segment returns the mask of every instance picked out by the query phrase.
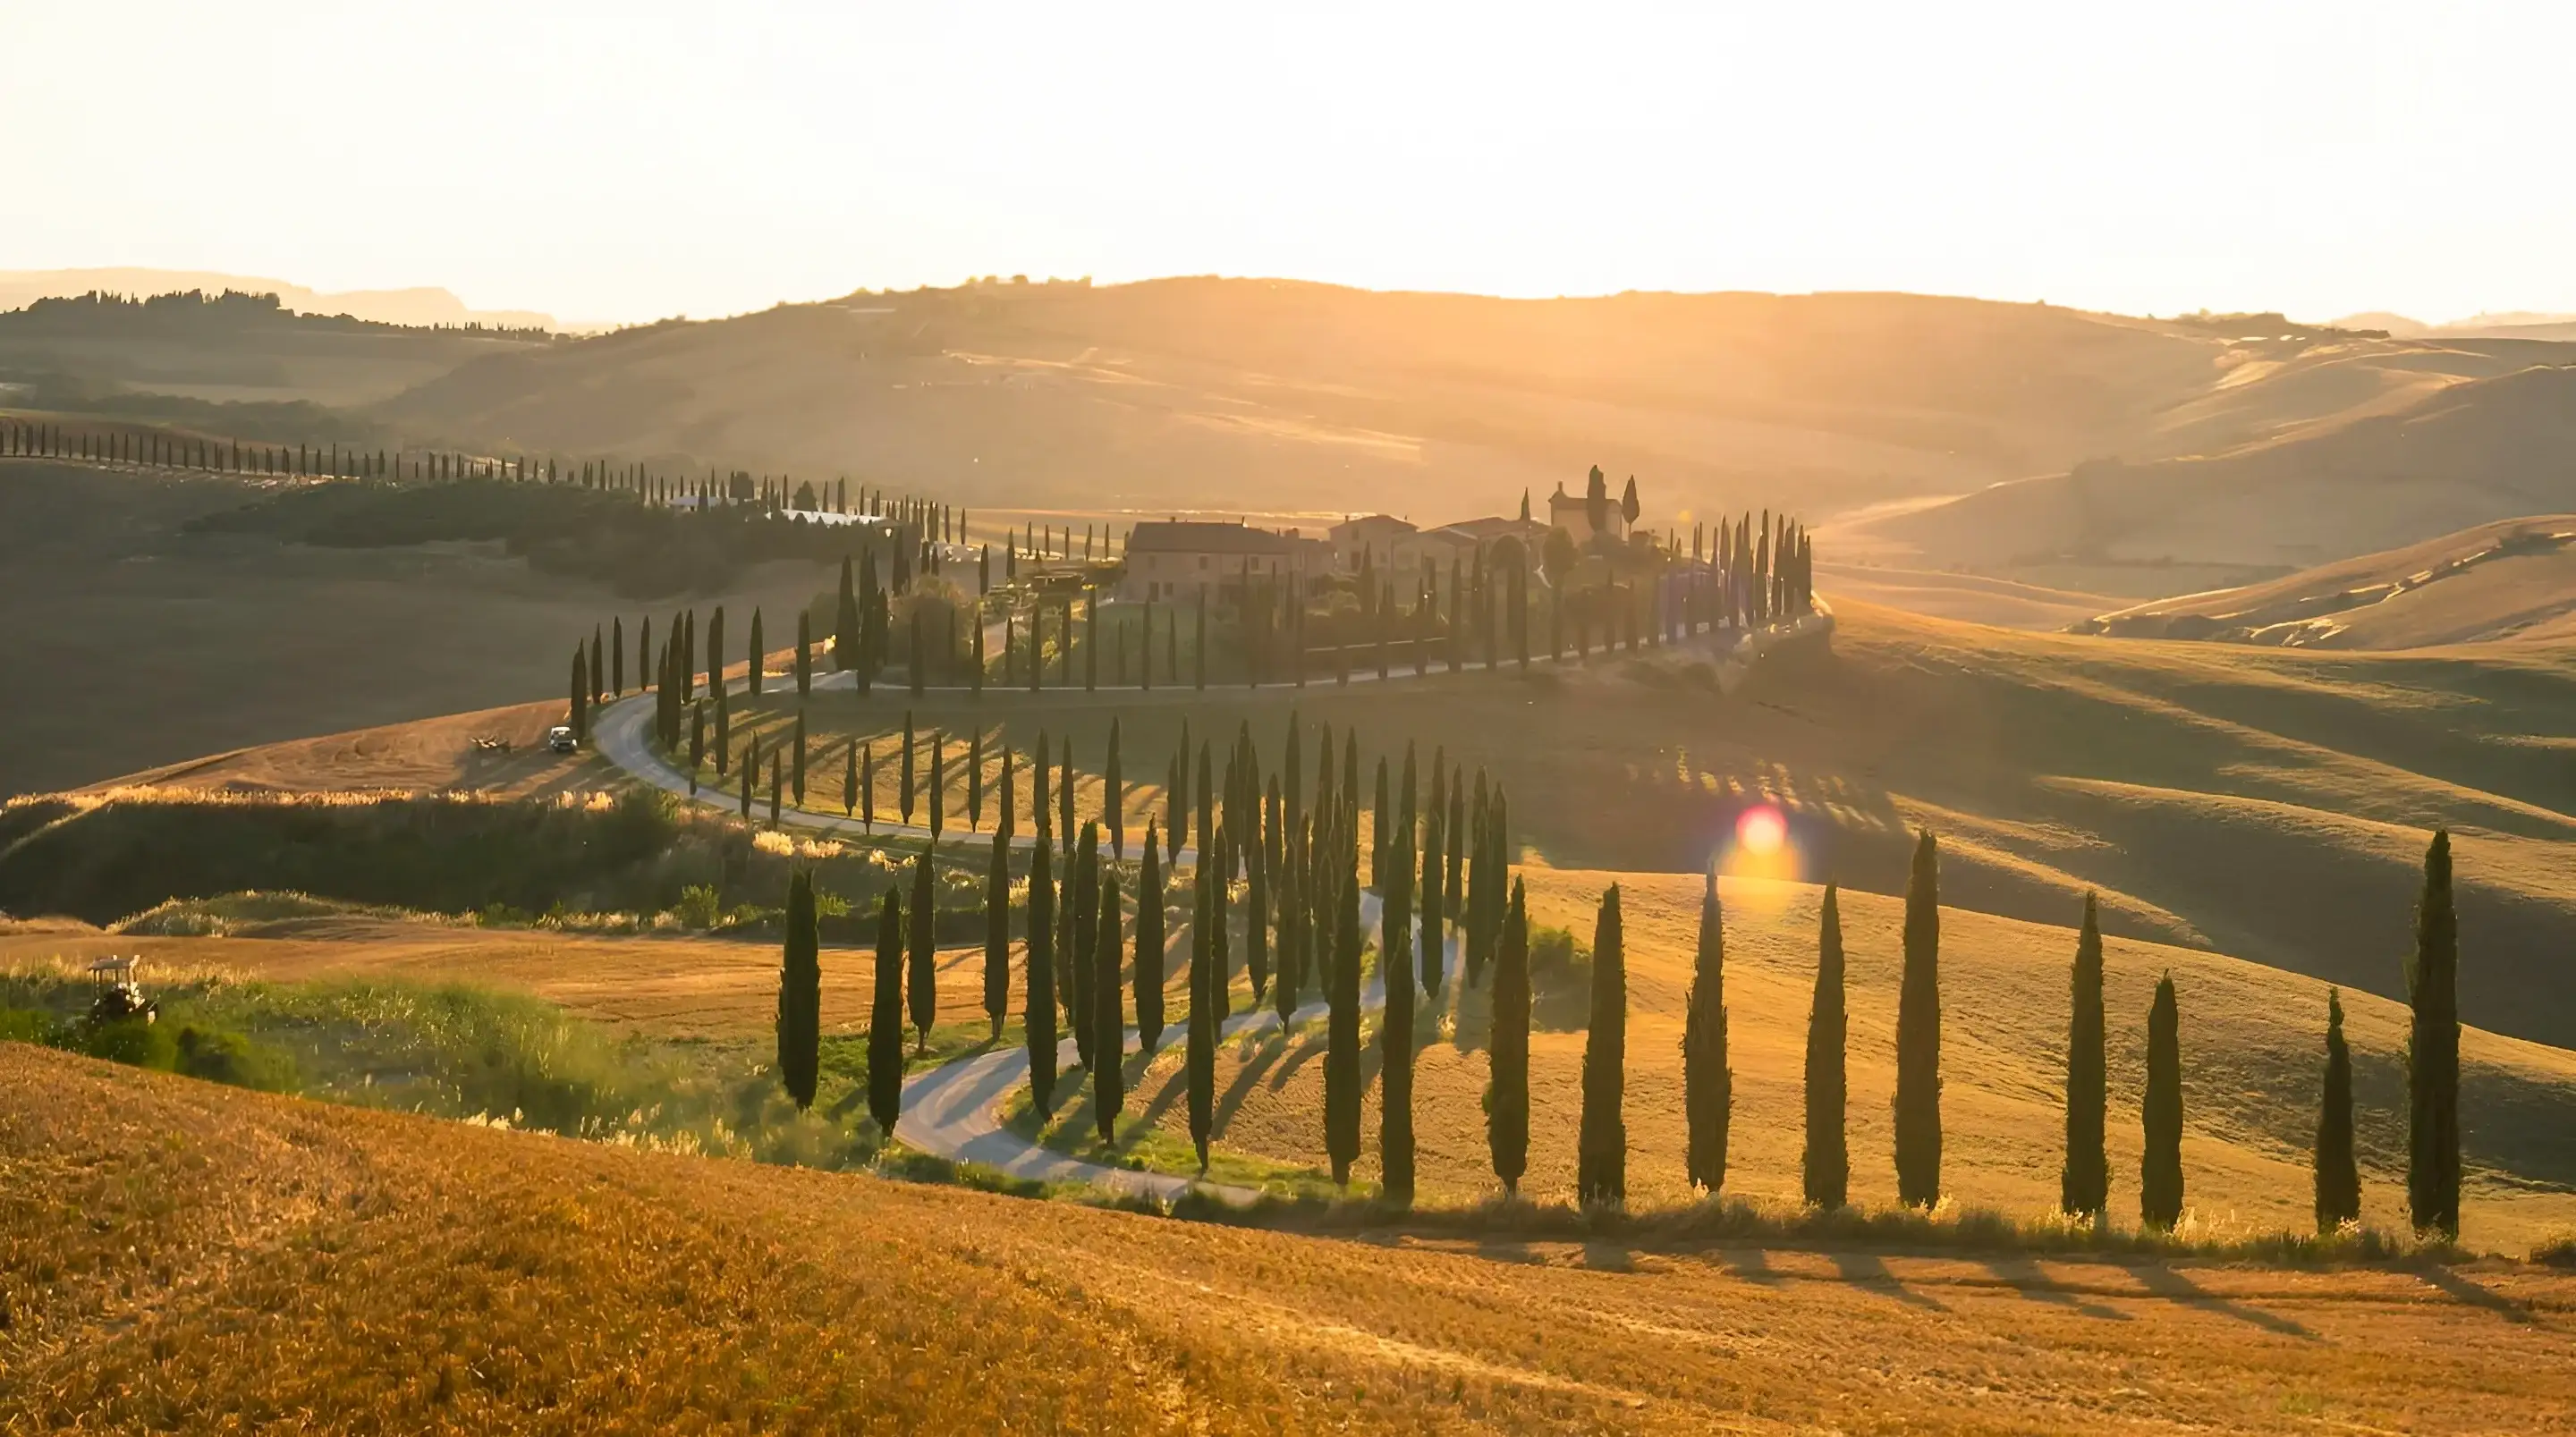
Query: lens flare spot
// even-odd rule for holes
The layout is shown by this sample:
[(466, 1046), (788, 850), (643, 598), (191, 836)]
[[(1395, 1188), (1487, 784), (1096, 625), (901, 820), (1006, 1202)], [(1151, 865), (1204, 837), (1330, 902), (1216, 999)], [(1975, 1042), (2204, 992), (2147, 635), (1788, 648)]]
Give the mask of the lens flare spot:
[(1749, 857), (1766, 858), (1779, 852), (1787, 840), (1787, 826), (1784, 816), (1775, 808), (1765, 805), (1746, 810), (1738, 819), (1736, 837), (1739, 848)]

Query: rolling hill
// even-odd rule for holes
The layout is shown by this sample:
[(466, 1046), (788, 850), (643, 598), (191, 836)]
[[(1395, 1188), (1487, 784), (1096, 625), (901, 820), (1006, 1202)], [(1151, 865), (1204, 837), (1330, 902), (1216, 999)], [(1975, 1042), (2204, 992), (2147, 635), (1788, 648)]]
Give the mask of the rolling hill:
[(1892, 494), (1951, 493), (2123, 448), (2151, 430), (2156, 412), (2212, 382), (2219, 341), (2160, 325), (2061, 309), (1902, 295), (1639, 294), (1539, 301), (1364, 291), (1281, 281), (1193, 278), (1112, 286), (1007, 284), (851, 297), (709, 323), (674, 323), (467, 366), (385, 404), (379, 412), (405, 430), (523, 448), (734, 462), (801, 473), (855, 472), (983, 505), (1064, 502), (1212, 507), (1398, 508), (1424, 518), (1500, 510), (1598, 464), (1638, 476), (1653, 515), (1770, 504), (1825, 511)]
[(2576, 509), (2576, 365), (2538, 362), (2480, 379), (2436, 378), (2390, 391), (2392, 406), (2361, 401), (2340, 410), (2333, 422), (2307, 425), (2232, 451), (2147, 463), (2091, 462), (2053, 476), (1999, 484), (1950, 503), (1888, 516), (1872, 528), (1941, 563), (2006, 566), (2064, 558), (2096, 564), (2213, 563), (2297, 568), (2416, 543), (2492, 521)]
[(2486, 524), (2423, 543), (2321, 566), (2266, 583), (2130, 606), (2077, 622), (2077, 631), (2123, 637), (2203, 639), (2290, 647), (2404, 649), (2510, 640), (2561, 641), (2576, 634), (2576, 515), (2553, 515)]

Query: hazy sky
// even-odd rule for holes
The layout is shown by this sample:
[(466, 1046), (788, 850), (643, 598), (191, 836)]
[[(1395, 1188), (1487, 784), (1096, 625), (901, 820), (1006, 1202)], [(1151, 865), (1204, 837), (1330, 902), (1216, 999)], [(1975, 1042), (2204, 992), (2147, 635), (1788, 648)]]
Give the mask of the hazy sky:
[(13, 137), (0, 199), (0, 269), (139, 264), (266, 274), (326, 289), (444, 284), (477, 306), (537, 308), (571, 319), (704, 315), (987, 273), (1131, 278), (1206, 271), (1526, 295), (1667, 289), (1911, 289), (2160, 313), (2192, 308), (2281, 308), (2306, 319), (2377, 307), (2435, 319), (2500, 309), (2576, 310), (2576, 197), (2565, 100), (2576, 4), (2276, 3), (1556, 5), (825, 5), (128, 3), (123, 0), (12, 0), (0, 5), (0, 133)]

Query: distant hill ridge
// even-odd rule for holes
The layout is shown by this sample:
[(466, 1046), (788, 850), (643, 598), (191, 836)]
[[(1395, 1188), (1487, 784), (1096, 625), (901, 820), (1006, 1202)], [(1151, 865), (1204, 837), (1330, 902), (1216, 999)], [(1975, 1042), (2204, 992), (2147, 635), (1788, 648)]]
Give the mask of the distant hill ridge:
[(275, 293), (285, 308), (301, 314), (338, 315), (382, 323), (418, 326), (482, 324), (487, 327), (559, 329), (554, 316), (534, 311), (472, 309), (446, 288), (430, 287), (326, 293), (278, 279), (209, 272), (120, 267), (114, 268), (0, 271), (0, 309), (22, 309), (39, 299), (77, 296), (93, 292), (138, 295), (185, 291)]

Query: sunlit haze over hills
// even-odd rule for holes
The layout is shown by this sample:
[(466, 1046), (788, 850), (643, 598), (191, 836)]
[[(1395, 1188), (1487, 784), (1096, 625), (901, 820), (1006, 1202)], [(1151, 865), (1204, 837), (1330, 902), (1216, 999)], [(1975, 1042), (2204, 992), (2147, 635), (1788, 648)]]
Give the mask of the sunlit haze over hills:
[(572, 321), (711, 314), (988, 273), (1132, 278), (1208, 272), (1529, 296), (1643, 289), (1907, 290), (2163, 314), (2194, 308), (2280, 310), (2309, 319), (2380, 310), (2433, 322), (2483, 311), (2576, 311), (2576, 194), (2558, 180), (2563, 57), (2576, 51), (2576, 8), (2539, 3), (2436, 7), (2392, 3), (1470, 7), (436, 5), (349, 7), (264, 0), (224, 7), (98, 0), (9, 7), (0, 40), (19, 61), (0, 95), (0, 127), (20, 139), (0, 201), (0, 269), (125, 265), (279, 275), (325, 291), (443, 284), (479, 308), (540, 310)]

